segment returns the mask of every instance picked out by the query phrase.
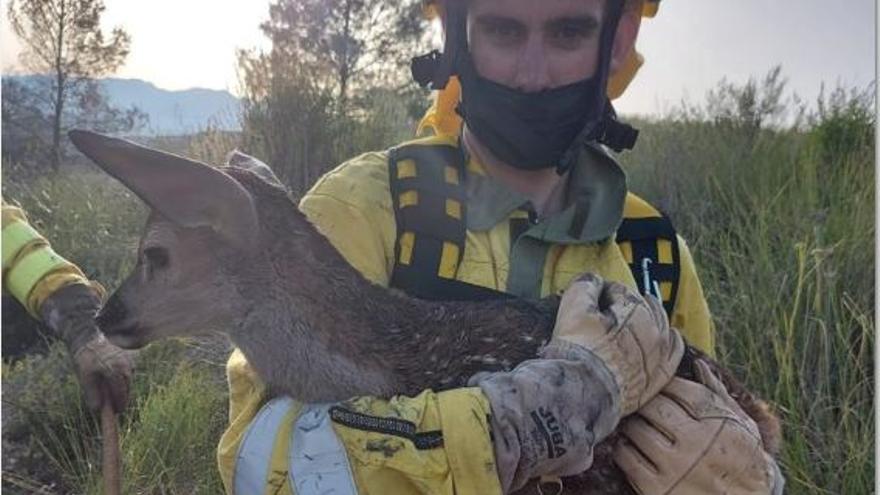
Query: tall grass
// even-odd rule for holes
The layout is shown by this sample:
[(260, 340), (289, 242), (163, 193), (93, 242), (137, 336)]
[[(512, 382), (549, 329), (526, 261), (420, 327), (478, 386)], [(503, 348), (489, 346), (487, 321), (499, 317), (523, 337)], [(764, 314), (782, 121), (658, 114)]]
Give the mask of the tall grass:
[[(187, 345), (177, 341), (169, 341), (150, 346), (137, 357), (138, 369), (132, 384), (132, 402), (120, 421), (120, 439), (123, 456), (123, 494), (213, 494), (222, 492), (222, 485), (216, 469), (214, 449), (226, 422), (226, 396), (221, 367), (193, 361), (187, 357), (191, 352)], [(80, 389), (71, 371), (63, 345), (55, 343), (46, 356), (36, 356), (3, 366), (4, 453), (3, 490), (10, 493), (56, 493), (101, 494), (100, 430), (95, 416), (86, 410), (80, 396)]]
[(734, 119), (696, 119), (686, 113), (643, 125), (645, 139), (627, 160), (633, 189), (666, 208), (682, 234), (689, 239), (717, 327), (719, 355), (754, 389), (777, 405), (784, 421), (785, 446), (782, 457), (790, 494), (872, 493), (874, 484), (874, 266), (875, 190), (873, 101), (864, 94), (836, 92), (821, 101), (820, 110), (808, 123), (753, 132)]

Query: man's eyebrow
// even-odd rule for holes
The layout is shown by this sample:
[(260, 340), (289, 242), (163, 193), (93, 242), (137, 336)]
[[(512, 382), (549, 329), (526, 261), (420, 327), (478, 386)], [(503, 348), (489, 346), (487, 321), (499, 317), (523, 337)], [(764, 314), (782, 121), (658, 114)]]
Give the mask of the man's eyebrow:
[(560, 28), (564, 27), (581, 29), (591, 31), (597, 29), (600, 24), (599, 19), (595, 16), (591, 14), (584, 14), (582, 15), (567, 15), (552, 19), (545, 23), (545, 27), (550, 28)]
[(502, 26), (522, 28), (526, 26), (521, 22), (513, 18), (503, 16), (495, 14), (481, 14), (476, 17), (475, 22), (484, 26), (493, 27)]

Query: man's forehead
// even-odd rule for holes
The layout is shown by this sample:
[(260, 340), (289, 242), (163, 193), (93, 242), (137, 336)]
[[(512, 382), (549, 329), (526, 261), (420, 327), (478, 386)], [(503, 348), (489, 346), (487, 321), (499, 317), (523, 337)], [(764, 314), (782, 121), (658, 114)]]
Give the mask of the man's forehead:
[(606, 0), (469, 0), (469, 14), (474, 17), (494, 17), (514, 19), (526, 24), (538, 23), (567, 18), (580, 18), (587, 17), (600, 18)]

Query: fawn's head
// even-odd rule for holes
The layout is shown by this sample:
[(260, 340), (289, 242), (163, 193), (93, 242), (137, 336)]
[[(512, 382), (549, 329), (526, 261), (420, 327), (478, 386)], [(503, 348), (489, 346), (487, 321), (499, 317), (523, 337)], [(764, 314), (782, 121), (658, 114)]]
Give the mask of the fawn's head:
[(139, 348), (154, 340), (220, 329), (242, 311), (236, 306), (242, 303), (235, 285), (235, 272), (257, 255), (260, 229), (253, 198), (236, 180), (222, 171), (205, 164), (122, 140), (83, 131), (72, 131), (69, 136), (78, 149), (143, 200), (152, 210), (139, 244), (137, 264), (98, 315), (98, 325), (114, 344), (126, 348)]

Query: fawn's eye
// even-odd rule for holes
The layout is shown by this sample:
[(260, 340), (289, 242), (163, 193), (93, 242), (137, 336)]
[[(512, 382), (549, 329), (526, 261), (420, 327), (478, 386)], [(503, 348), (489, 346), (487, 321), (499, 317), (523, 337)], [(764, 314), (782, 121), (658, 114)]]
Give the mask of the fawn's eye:
[(170, 260), (168, 250), (160, 247), (149, 247), (144, 250), (144, 260), (149, 271), (165, 268), (169, 263)]

